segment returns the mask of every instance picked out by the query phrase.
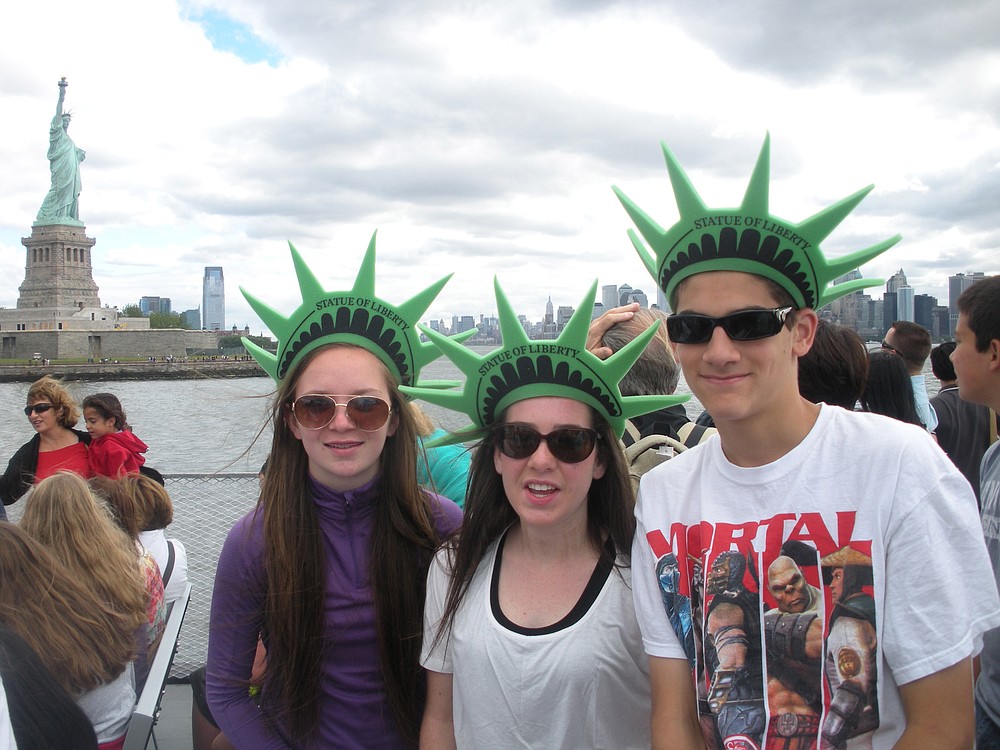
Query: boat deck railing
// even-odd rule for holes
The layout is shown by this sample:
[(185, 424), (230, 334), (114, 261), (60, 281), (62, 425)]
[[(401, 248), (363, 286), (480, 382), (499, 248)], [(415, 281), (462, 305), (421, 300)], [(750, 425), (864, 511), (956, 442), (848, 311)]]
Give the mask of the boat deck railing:
[(165, 485), (174, 505), (174, 521), (166, 530), (167, 538), (178, 538), (185, 546), (188, 563), (188, 578), (193, 588), (179, 648), (171, 671), (172, 678), (184, 678), (206, 662), (210, 610), (217, 563), (226, 536), (235, 522), (253, 508), (259, 495), (259, 481), (257, 473), (220, 473), (210, 474), (164, 474)]

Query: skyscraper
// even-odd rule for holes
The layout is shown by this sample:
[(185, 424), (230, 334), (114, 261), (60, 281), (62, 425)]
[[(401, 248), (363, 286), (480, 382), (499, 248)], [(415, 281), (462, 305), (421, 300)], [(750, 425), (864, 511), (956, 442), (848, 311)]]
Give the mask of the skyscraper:
[(225, 299), (223, 271), (223, 267), (205, 267), (203, 282), (203, 298), (202, 305), (203, 329), (208, 330), (225, 330)]
[(906, 284), (897, 287), (896, 291), (897, 299), (897, 320), (908, 321), (915, 321), (914, 308), (914, 288)]
[(957, 301), (963, 292), (975, 283), (984, 279), (986, 275), (982, 272), (975, 272), (970, 274), (958, 273), (949, 277), (949, 299), (948, 303), (949, 313), (949, 332), (945, 335), (953, 335), (957, 323), (959, 312), (958, 313)]
[(908, 285), (908, 283), (904, 272), (901, 267), (898, 272), (889, 279), (886, 284), (886, 292), (891, 293), (897, 292), (900, 287)]
[(618, 294), (617, 285), (602, 285), (602, 294), (601, 301), (605, 311), (618, 306)]

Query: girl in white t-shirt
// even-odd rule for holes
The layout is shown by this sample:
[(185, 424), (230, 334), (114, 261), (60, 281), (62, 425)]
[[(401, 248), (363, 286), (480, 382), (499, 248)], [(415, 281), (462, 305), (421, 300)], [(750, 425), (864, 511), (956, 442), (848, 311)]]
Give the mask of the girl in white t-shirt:
[(629, 556), (633, 530), (632, 497), (627, 469), (610, 426), (592, 407), (573, 398), (542, 396), (513, 402), (491, 428), (472, 460), (464, 526), (457, 544), (440, 552), (428, 576), (422, 665), (429, 670), (427, 704), (420, 738), (430, 746), (484, 747), (615, 748), (649, 747), (650, 680), (631, 599)]
[(629, 418), (681, 403), (686, 396), (623, 396), (618, 385), (657, 332), (652, 325), (603, 361), (586, 349), (596, 282), (555, 341), (531, 341), (499, 285), (495, 284), (502, 342), (501, 347), (482, 356), (428, 328), (423, 331), (466, 375), (464, 388), (402, 387), (405, 393), (469, 415), (472, 425), (434, 443), (480, 441), (470, 468), (463, 527), (457, 539), (439, 551), (428, 573), (421, 664), (428, 670), (426, 707), (421, 728), (421, 748), (537, 747), (546, 749), (646, 748), (650, 747), (650, 676), (632, 601), (630, 558), (635, 523), (633, 491), (619, 438)]

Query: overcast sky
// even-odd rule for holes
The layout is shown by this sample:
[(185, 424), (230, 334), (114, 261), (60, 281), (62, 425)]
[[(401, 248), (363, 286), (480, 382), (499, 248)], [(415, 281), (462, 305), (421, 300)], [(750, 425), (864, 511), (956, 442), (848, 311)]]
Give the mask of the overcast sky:
[(0, 26), (0, 306), (16, 306), (26, 256), (22, 244), (48, 188), (47, 138), (61, 76), (67, 76), (72, 139), (86, 152), (79, 214), (95, 244), (94, 274), (103, 304), (123, 306), (146, 294), (170, 297), (176, 311), (199, 306), (204, 265), (224, 266), (228, 325), (261, 327), (238, 291), (240, 284), (284, 313), (300, 303), (286, 244), (291, 239), (329, 289), (349, 289), (372, 231), (378, 230), (378, 295), (398, 303), (447, 273), (456, 273), (426, 317), (493, 314), (492, 277), (496, 273), (518, 311), (538, 320), (550, 295), (554, 305), (577, 305), (591, 282), (633, 285), (653, 296), (654, 287), (625, 235), (631, 223), (609, 187), (615, 183), (665, 227), (678, 216), (658, 142), (670, 144), (709, 206), (738, 206), (765, 133), (772, 137), (771, 213), (797, 222), (871, 182), (877, 188), (824, 244), (830, 257), (861, 248), (898, 232), (905, 240), (862, 269), (866, 276), (886, 278), (902, 266), (915, 290), (947, 300), (947, 276), (957, 272), (1000, 273), (1000, 9), (996, 0), (802, 2), (795, 0), (695, 3), (582, 0), (441, 1), (231, 0), (222, 3), (163, 0), (4, 2)]

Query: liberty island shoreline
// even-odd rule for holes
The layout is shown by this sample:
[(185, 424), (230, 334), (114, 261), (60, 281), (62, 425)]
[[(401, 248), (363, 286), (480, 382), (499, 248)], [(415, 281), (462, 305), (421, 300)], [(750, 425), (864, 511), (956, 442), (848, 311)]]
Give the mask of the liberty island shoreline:
[(216, 359), (189, 360), (122, 362), (62, 363), (41, 364), (37, 362), (13, 365), (0, 365), (0, 383), (30, 383), (46, 375), (66, 381), (123, 381), (146, 380), (180, 380), (214, 378), (253, 378), (267, 375), (253, 359)]

